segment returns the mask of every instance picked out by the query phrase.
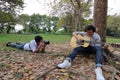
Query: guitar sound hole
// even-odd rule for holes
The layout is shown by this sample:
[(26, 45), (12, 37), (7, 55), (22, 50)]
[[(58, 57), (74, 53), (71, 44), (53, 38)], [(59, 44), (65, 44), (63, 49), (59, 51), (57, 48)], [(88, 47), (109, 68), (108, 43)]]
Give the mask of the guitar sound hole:
[(77, 45), (83, 45), (85, 43), (81, 42), (77, 42), (76, 41)]

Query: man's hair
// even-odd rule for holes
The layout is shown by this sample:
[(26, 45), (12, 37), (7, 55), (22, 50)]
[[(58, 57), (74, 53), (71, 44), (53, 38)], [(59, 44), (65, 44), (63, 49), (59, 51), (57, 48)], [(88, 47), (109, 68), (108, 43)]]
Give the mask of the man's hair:
[(43, 38), (39, 35), (36, 35), (38, 36), (34, 36), (36, 37), (34, 38), (36, 42), (40, 42)]
[(86, 26), (85, 31), (86, 32), (88, 30), (93, 30), (93, 32), (96, 32), (96, 28), (91, 24), (90, 24)]

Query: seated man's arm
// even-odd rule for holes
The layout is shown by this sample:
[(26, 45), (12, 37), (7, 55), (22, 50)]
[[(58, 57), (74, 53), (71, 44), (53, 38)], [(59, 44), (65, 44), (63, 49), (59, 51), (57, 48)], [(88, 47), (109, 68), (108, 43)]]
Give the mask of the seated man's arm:
[(80, 33), (76, 32), (73, 32), (72, 34), (77, 40), (78, 41), (82, 41), (84, 39), (81, 39), (78, 35), (78, 34), (83, 35), (79, 32)]

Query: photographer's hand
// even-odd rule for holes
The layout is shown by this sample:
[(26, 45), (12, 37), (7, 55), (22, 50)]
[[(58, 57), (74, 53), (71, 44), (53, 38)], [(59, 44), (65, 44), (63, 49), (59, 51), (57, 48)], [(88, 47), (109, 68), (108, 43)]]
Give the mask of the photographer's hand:
[(40, 41), (35, 51), (33, 52), (36, 53), (37, 53), (44, 48), (45, 44), (44, 41)]

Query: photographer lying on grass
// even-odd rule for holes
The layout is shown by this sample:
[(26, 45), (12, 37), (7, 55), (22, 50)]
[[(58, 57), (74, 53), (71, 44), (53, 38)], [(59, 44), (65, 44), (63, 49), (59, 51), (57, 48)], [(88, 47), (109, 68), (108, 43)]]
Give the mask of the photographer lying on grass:
[(38, 36), (35, 36), (35, 38), (29, 42), (27, 43), (15, 43), (9, 42), (5, 45), (9, 47), (14, 47), (15, 48), (24, 50), (28, 51), (32, 51), (33, 53), (44, 52), (45, 52), (45, 48), (48, 43), (49, 45), (49, 41), (44, 41), (42, 37), (40, 35), (36, 35)]

